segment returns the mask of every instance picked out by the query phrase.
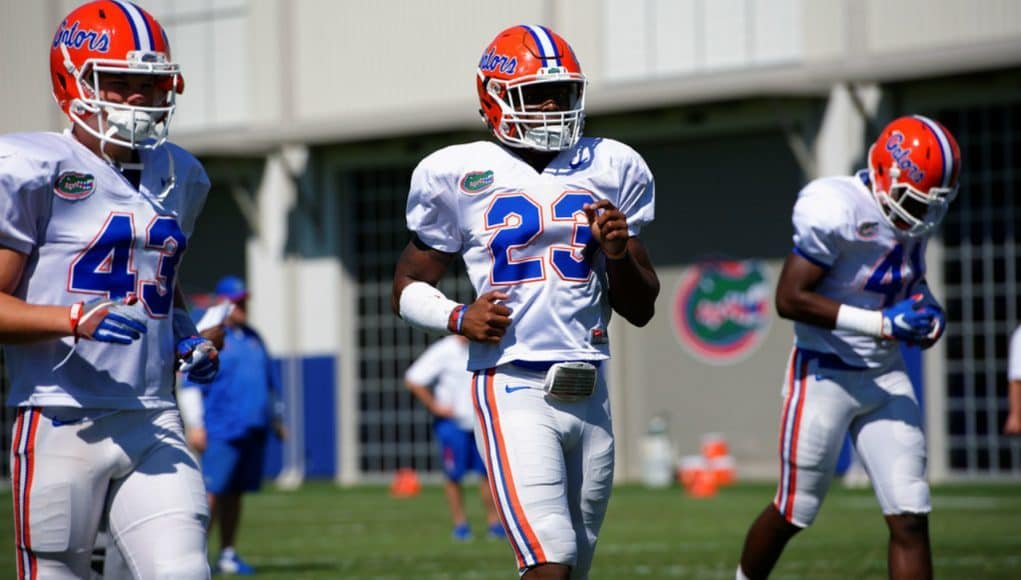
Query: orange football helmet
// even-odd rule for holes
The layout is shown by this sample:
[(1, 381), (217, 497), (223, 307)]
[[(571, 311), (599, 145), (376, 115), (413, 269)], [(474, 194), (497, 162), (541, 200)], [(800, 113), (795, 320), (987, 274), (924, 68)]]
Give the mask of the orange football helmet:
[(543, 151), (558, 151), (572, 148), (580, 138), (584, 122), (584, 106), (586, 79), (572, 49), (564, 39), (546, 27), (535, 25), (520, 25), (503, 30), (486, 48), (480, 60), (477, 72), (477, 88), (481, 105), (480, 114), (496, 138), (508, 146), (528, 148)]
[(941, 124), (926, 117), (915, 115), (898, 118), (887, 125), (869, 151), (869, 173), (872, 190), (883, 214), (893, 226), (913, 236), (927, 234), (942, 221), (949, 205), (957, 195), (961, 162), (958, 144), (950, 132)]
[[(51, 46), (50, 65), (54, 98), (61, 109), (74, 123), (103, 142), (136, 149), (155, 148), (166, 140), (168, 128), (175, 109), (175, 95), (183, 91), (183, 82), (178, 65), (172, 62), (168, 40), (164, 29), (152, 15), (130, 2), (119, 0), (98, 0), (81, 6), (69, 13), (58, 27)], [(99, 93), (101, 75), (149, 75), (153, 77), (159, 98), (148, 106), (136, 106), (102, 100)]]

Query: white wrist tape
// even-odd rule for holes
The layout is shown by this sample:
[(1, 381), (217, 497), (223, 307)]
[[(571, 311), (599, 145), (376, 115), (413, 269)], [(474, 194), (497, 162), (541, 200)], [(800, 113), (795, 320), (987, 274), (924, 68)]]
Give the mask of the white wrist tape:
[(404, 288), (400, 296), (399, 307), (401, 318), (416, 328), (435, 334), (450, 334), (450, 319), (453, 312), (460, 304), (449, 299), (445, 295), (432, 285), (422, 282), (413, 282)]
[(851, 306), (843, 303), (838, 310), (835, 327), (837, 329), (850, 331), (878, 338), (884, 338), (883, 329), (883, 315), (881, 311), (865, 309)]
[(178, 388), (178, 404), (184, 424), (187, 428), (198, 427), (203, 427), (204, 415), (204, 405), (200, 388), (192, 387)]

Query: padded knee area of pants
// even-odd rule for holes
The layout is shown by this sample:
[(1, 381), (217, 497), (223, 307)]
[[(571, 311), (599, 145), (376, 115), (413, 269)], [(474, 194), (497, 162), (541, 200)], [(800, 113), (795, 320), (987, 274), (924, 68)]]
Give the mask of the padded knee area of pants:
[(542, 550), (546, 556), (545, 562), (558, 563), (574, 566), (577, 558), (576, 535), (570, 520), (559, 514), (551, 513), (532, 519), (531, 523), (533, 530), (540, 541)]
[(209, 578), (210, 574), (205, 552), (194, 552), (172, 560), (166, 559), (157, 560), (153, 564), (156, 580), (201, 580)]

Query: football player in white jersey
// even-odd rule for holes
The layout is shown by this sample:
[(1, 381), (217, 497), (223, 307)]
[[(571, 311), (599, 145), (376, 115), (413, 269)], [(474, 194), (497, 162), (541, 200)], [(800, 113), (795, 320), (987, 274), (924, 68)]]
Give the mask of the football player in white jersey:
[(1008, 378), (1008, 414), (1005, 420), (1003, 430), (1005, 435), (1021, 435), (1021, 325), (1013, 331), (1009, 344), (1007, 380)]
[(454, 524), (452, 535), (455, 540), (464, 541), (473, 538), (465, 512), (461, 481), (465, 474), (476, 471), (480, 476), (480, 497), (486, 513), (489, 538), (502, 539), (505, 534), (492, 500), (485, 464), (480, 455), (474, 437), (474, 409), (472, 393), (472, 374), (465, 369), (468, 352), (468, 339), (460, 335), (450, 335), (434, 343), (406, 370), (404, 378), (405, 386), (434, 416), (434, 434), (439, 446), (445, 477), (444, 490)]
[(961, 156), (955, 139), (940, 123), (921, 116), (908, 116), (889, 123), (869, 151), (869, 168), (853, 176), (816, 179), (803, 188), (793, 209), (794, 248), (784, 264), (777, 287), (776, 304), (778, 314), (795, 322), (795, 348), (788, 363), (780, 431), (781, 475), (777, 494), (748, 530), (736, 578), (767, 578), (789, 538), (813, 522), (829, 487), (845, 434), (849, 433), (872, 482), (889, 530), (888, 572), (891, 578), (932, 578), (932, 568), (927, 515), (931, 508), (926, 473), (926, 452), (921, 413), (898, 344), (902, 342), (927, 348), (939, 339), (945, 327), (944, 311), (925, 283), (925, 251), (929, 234), (940, 223), (957, 192)]
[[(477, 443), (486, 460), (492, 492), (523, 578), (586, 578), (610, 494), (615, 459), (604, 363), (609, 357), (607, 330), (611, 309), (639, 327), (651, 320), (660, 284), (638, 232), (655, 216), (653, 176), (641, 157), (629, 147), (608, 139), (582, 137), (586, 81), (573, 51), (563, 38), (543, 26), (515, 26), (501, 32), (484, 51), (476, 75), (482, 115), (497, 142), (482, 141), (444, 148), (426, 157), (414, 171), (407, 206), (407, 225), (414, 235), (396, 266), (391, 305), (406, 322), (430, 332), (462, 334), (470, 339), (468, 369), (472, 371)], [(478, 298), (471, 304), (456, 304), (434, 287), (458, 254), (463, 258)]]
[(18, 407), (11, 450), (17, 578), (85, 578), (100, 522), (106, 525), (117, 564), (107, 566), (107, 578), (206, 578), (206, 502), (200, 470), (187, 447), (173, 394), (175, 370), (184, 370), (195, 380), (212, 380), (217, 367), (216, 350), (195, 331), (176, 286), (177, 270), (210, 185), (203, 169), (194, 156), (164, 140), (182, 81), (161, 25), (149, 14), (127, 1), (101, 0), (77, 7), (59, 25), (50, 50), (54, 98), (73, 123), (65, 133), (19, 133), (0, 137), (0, 339), (5, 346), (11, 390), (7, 404)]

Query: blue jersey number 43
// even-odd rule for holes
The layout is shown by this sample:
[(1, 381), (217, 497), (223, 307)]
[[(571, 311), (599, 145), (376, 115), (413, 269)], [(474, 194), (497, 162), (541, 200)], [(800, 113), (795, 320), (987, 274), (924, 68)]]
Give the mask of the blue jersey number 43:
[(169, 315), (173, 305), (173, 291), (176, 280), (177, 267), (186, 245), (186, 238), (175, 219), (170, 217), (158, 217), (151, 222), (146, 231), (146, 249), (159, 251), (160, 255), (154, 280), (140, 280), (134, 262), (135, 241), (133, 215), (125, 213), (113, 213), (86, 249), (79, 254), (72, 264), (70, 270), (69, 290), (79, 292), (102, 295), (114, 299), (120, 299), (132, 293), (136, 294), (153, 316), (162, 317)]

